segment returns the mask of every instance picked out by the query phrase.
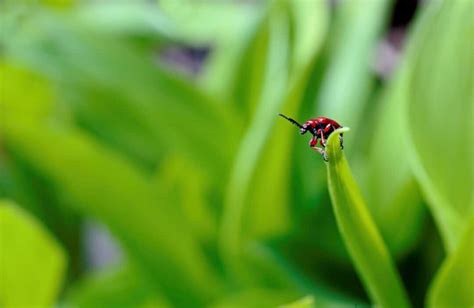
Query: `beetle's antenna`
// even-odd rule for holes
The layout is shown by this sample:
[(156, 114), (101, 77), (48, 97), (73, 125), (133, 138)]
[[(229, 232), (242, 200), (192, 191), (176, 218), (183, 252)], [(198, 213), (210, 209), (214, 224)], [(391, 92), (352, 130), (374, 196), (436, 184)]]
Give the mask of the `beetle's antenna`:
[(284, 115), (279, 113), (278, 115), (286, 119), (293, 124), (300, 128), (300, 129), (304, 129), (302, 125), (300, 124), (295, 120)]

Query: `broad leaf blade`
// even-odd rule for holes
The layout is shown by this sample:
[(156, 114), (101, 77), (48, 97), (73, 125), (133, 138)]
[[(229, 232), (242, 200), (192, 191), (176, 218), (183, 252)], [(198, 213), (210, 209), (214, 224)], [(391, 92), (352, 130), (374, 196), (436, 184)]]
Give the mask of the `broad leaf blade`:
[(65, 300), (66, 307), (153, 307), (167, 308), (172, 306), (161, 293), (142, 275), (132, 265), (126, 265), (117, 269), (107, 270), (104, 272), (90, 274), (75, 283), (68, 291)]
[[(319, 103), (318, 110), (322, 115), (326, 115), (338, 120), (345, 125), (351, 127), (357, 131), (358, 125), (364, 123), (363, 113), (371, 91), (374, 87), (374, 79), (370, 64), (377, 43), (382, 32), (391, 3), (390, 0), (371, 1), (363, 0), (343, 1), (337, 8), (335, 22), (331, 36), (332, 39), (329, 43), (329, 51), (330, 55), (328, 67), (325, 73), (318, 99)], [(356, 150), (348, 147), (348, 151)], [(348, 141), (348, 146), (353, 141)]]
[(456, 249), (447, 259), (443, 264), (430, 289), (427, 298), (429, 307), (435, 308), (438, 307), (474, 307), (474, 294), (473, 290), (474, 282), (474, 249), (473, 245), (474, 233), (474, 215), (472, 214), (466, 231), (462, 236)]
[(168, 207), (170, 198), (165, 192), (157, 188), (130, 163), (115, 153), (103, 148), (92, 139), (76, 130), (64, 128), (58, 129), (46, 128), (41, 126), (27, 125), (8, 121), (5, 130), (5, 139), (8, 147), (20, 155), (55, 184), (57, 189), (70, 199), (80, 212), (97, 218), (108, 225), (113, 233), (119, 238), (124, 248), (144, 273), (161, 286), (173, 301), (187, 305), (203, 302), (212, 298), (219, 292), (219, 281), (217, 276), (192, 235), (182, 230), (178, 219), (172, 210)]
[[(408, 152), (405, 148), (405, 134), (400, 134), (404, 129), (403, 111), (401, 106), (407, 98), (409, 86), (408, 70), (404, 69), (397, 77), (386, 93), (382, 96), (380, 112), (374, 130), (368, 163), (365, 169), (365, 190), (367, 198), (367, 204), (373, 216), (390, 251), (395, 255), (403, 254), (413, 247), (420, 236), (426, 211), (422, 203), (422, 197), (411, 168)], [(400, 229), (400, 221), (403, 221), (404, 227)]]
[[(286, 121), (274, 115), (274, 125), (263, 149), (251, 180), (248, 201), (249, 206), (247, 219), (251, 236), (259, 238), (275, 236), (286, 233), (291, 225), (291, 213), (293, 205), (290, 194), (291, 164), (293, 160), (293, 140), (298, 137), (297, 130)], [(302, 103), (306, 88), (310, 85), (309, 80), (319, 54), (320, 45), (326, 33), (327, 19), (327, 9), (323, 2), (307, 2), (297, 1), (290, 4), (293, 14), (293, 19), (289, 18), (292, 26), (300, 30), (295, 32), (295, 37), (291, 40), (292, 67), (289, 83), (280, 112), (290, 115), (297, 115)], [(310, 38), (298, 34), (305, 33), (302, 28), (307, 29)]]
[(274, 115), (278, 113), (285, 93), (288, 80), (288, 67), (287, 58), (289, 50), (288, 42), (289, 31), (288, 18), (282, 8), (274, 5), (268, 24), (269, 38), (269, 47), (267, 53), (264, 83), (258, 104), (252, 120), (241, 141), (232, 169), (225, 199), (222, 226), (221, 247), (224, 258), (236, 275), (240, 275), (241, 271), (236, 269), (239, 263), (238, 257), (241, 252), (242, 237), (241, 233), (244, 210), (250, 181), (259, 158), (271, 132), (274, 121)]
[[(209, 175), (220, 178), (234, 152), (241, 129), (240, 117), (234, 117), (230, 106), (224, 106), (206, 95), (192, 85), (154, 64), (151, 58), (145, 57), (125, 40), (100, 31), (83, 28), (74, 18), (68, 19), (68, 15), (56, 14), (46, 11), (28, 12), (21, 27), (15, 22), (5, 29), (6, 37), (1, 39), (5, 46), (5, 54), (8, 60), (16, 60), (42, 72), (58, 84), (59, 93), (67, 104), (66, 108), (74, 112), (75, 119), (105, 143), (141, 160), (146, 160), (146, 165), (154, 167), (159, 160), (169, 149), (178, 150), (193, 159), (197, 158), (210, 170)], [(226, 146), (222, 146), (222, 140), (226, 140)]]
[(315, 300), (313, 296), (309, 295), (291, 303), (280, 306), (280, 308), (312, 308), (317, 307), (315, 304)]
[(327, 165), (329, 189), (333, 206), (339, 229), (356, 268), (370, 296), (375, 304), (385, 307), (410, 307), (406, 294), (395, 266), (376, 226), (372, 219), (357, 185), (353, 177), (344, 154), (340, 146), (338, 135), (349, 130), (348, 128), (341, 128), (332, 133), (328, 140), (327, 152), (329, 161)]
[(60, 290), (66, 266), (66, 257), (62, 249), (41, 224), (22, 209), (7, 201), (0, 201), (0, 302), (3, 307), (24, 307), (28, 306), (43, 307), (53, 305)]
[(408, 149), (412, 159), (412, 166), (430, 206), (448, 251), (454, 250), (466, 224), (466, 220), (474, 209), (474, 191), (472, 186), (474, 174), (474, 148), (471, 143), (474, 138), (474, 120), (473, 116), (474, 98), (474, 61), (474, 45), (472, 41), (474, 30), (473, 5), (472, 1), (445, 1), (440, 3), (434, 2), (428, 7), (420, 35), (412, 41), (418, 53), (408, 62), (413, 68), (408, 90), (409, 98), (404, 105), (406, 113), (405, 122), (409, 144)]

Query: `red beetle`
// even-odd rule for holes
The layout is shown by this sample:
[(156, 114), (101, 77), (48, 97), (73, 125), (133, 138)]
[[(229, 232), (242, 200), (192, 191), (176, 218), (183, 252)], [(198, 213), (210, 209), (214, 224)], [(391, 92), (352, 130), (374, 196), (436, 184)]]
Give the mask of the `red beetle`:
[[(309, 131), (312, 135), (312, 138), (310, 139), (309, 146), (313, 149), (317, 151), (322, 155), (324, 160), (327, 161), (327, 157), (326, 152), (324, 149), (326, 146), (326, 141), (331, 133), (337, 129), (342, 127), (340, 124), (333, 120), (325, 117), (319, 117), (315, 119), (311, 119), (307, 121), (302, 125), (293, 119), (286, 116), (282, 114), (278, 114), (300, 128), (300, 132), (302, 135)], [(341, 144), (341, 148), (343, 148), (343, 138), (341, 133), (339, 136)], [(320, 143), (323, 148), (317, 147), (318, 139), (320, 139)]]

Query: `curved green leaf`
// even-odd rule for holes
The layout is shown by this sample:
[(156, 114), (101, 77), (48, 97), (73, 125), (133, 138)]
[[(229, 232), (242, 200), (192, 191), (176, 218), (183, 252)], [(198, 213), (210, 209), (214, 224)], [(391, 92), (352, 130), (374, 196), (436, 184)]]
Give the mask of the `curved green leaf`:
[(432, 285), (429, 291), (427, 300), (429, 307), (435, 308), (444, 307), (474, 307), (474, 294), (473, 290), (474, 282), (474, 248), (473, 244), (474, 234), (474, 215), (472, 215), (466, 232), (462, 236), (456, 249), (447, 259), (443, 264)]
[(329, 190), (339, 229), (356, 268), (371, 298), (375, 304), (385, 307), (406, 307), (410, 306), (409, 302), (394, 263), (366, 206), (358, 186), (353, 177), (344, 154), (340, 146), (338, 135), (348, 131), (348, 128), (341, 128), (330, 134), (327, 147), (328, 161), (327, 166)]
[[(328, 68), (325, 73), (318, 99), (319, 103), (318, 110), (320, 114), (327, 115), (338, 120), (345, 125), (357, 130), (359, 123), (364, 123), (363, 112), (370, 93), (374, 86), (374, 79), (369, 60), (373, 57), (373, 51), (383, 30), (392, 0), (371, 1), (363, 0), (354, 0), (352, 1), (344, 1), (336, 9), (334, 28), (329, 45), (329, 59)], [(347, 148), (351, 151), (356, 148)], [(348, 140), (348, 146), (352, 141)]]
[(214, 304), (210, 305), (211, 308), (238, 308), (243, 307), (250, 308), (271, 307), (275, 307), (282, 303), (288, 302), (298, 296), (297, 294), (283, 290), (276, 290), (260, 288), (251, 288), (229, 295), (221, 299)]
[(427, 17), (420, 26), (423, 31), (413, 41), (417, 53), (407, 64), (412, 67), (408, 91), (409, 95), (404, 104), (406, 114), (404, 118), (409, 144), (408, 149), (412, 159), (412, 166), (430, 206), (448, 251), (454, 250), (466, 224), (466, 220), (474, 209), (474, 192), (473, 188), (474, 166), (474, 148), (471, 143), (474, 138), (474, 93), (474, 45), (472, 41), (474, 34), (473, 1), (461, 1), (431, 2), (425, 13)]
[[(390, 251), (395, 255), (403, 254), (412, 248), (421, 235), (426, 209), (422, 202), (421, 192), (417, 184), (411, 168), (408, 153), (405, 149), (405, 135), (400, 133), (404, 128), (403, 112), (401, 108), (402, 103), (407, 99), (409, 77), (405, 68), (397, 77), (386, 93), (382, 97), (381, 101), (382, 107), (376, 122), (367, 167), (362, 171), (365, 172), (364, 190), (367, 194), (367, 204), (380, 231)], [(403, 221), (404, 227), (400, 229), (400, 221)]]
[(95, 217), (109, 226), (111, 230), (119, 239), (123, 247), (136, 262), (144, 274), (148, 276), (168, 294), (170, 299), (184, 305), (191, 305), (212, 299), (220, 289), (219, 277), (208, 261), (192, 234), (184, 231), (180, 226), (180, 220), (168, 206), (171, 196), (154, 185), (129, 162), (112, 151), (108, 150), (77, 130), (72, 130), (65, 127), (55, 128), (24, 124), (9, 120), (5, 122), (4, 132), (6, 144), (11, 150), (20, 155), (55, 184), (57, 190), (62, 192), (83, 214)]
[[(291, 227), (291, 208), (294, 202), (291, 202), (290, 189), (288, 182), (291, 177), (291, 164), (293, 160), (293, 140), (297, 135), (293, 127), (289, 126), (287, 122), (275, 117), (274, 126), (255, 167), (254, 174), (250, 186), (247, 202), (250, 206), (246, 218), (247, 224), (252, 238), (269, 237), (285, 233)], [(290, 85), (283, 102), (280, 112), (292, 115), (297, 114), (303, 101), (303, 97), (316, 61), (321, 43), (325, 36), (328, 14), (324, 2), (291, 1), (291, 6), (294, 26), (298, 29), (292, 42), (291, 49), (293, 58)], [(301, 29), (308, 29), (308, 34)]]
[(315, 304), (315, 300), (313, 296), (309, 295), (298, 300), (288, 304), (282, 305), (281, 304), (280, 308), (312, 308), (317, 307)]
[[(72, 110), (76, 120), (106, 144), (154, 167), (161, 157), (170, 149), (178, 150), (193, 159), (198, 158), (202, 164), (207, 164), (209, 175), (220, 179), (234, 153), (242, 125), (239, 117), (234, 117), (232, 106), (224, 106), (208, 96), (194, 86), (159, 66), (153, 65), (151, 60), (135, 50), (131, 44), (125, 40), (103, 32), (82, 27), (82, 22), (63, 14), (54, 14), (44, 10), (32, 11), (28, 10), (21, 21), (11, 21), (5, 28), (5, 35), (0, 38), (6, 60), (17, 61), (48, 76), (58, 85), (57, 89), (67, 110)], [(1, 12), (8, 17), (12, 12)], [(226, 146), (222, 146), (222, 140), (226, 140)], [(6, 18), (2, 14), (1, 21)]]
[[(289, 199), (287, 181), (289, 172), (291, 133), (285, 123), (281, 122), (275, 127), (275, 116), (282, 108), (293, 113), (297, 113), (312, 67), (313, 61), (325, 34), (327, 18), (325, 4), (313, 2), (297, 3), (289, 1), (273, 1), (270, 6), (267, 18), (256, 36), (255, 45), (251, 47), (248, 61), (258, 61), (252, 66), (252, 78), (249, 82), (248, 66), (241, 66), (245, 73), (239, 82), (237, 90), (244, 88), (244, 101), (252, 115), (249, 126), (242, 140), (232, 171), (226, 197), (221, 245), (223, 251), (228, 257), (233, 254), (238, 255), (242, 238), (243, 220), (249, 228), (251, 237), (263, 237), (282, 233), (289, 228), (288, 199)], [(310, 39), (302, 35), (293, 36), (292, 27), (299, 29), (308, 27), (313, 35)], [(249, 215), (243, 217), (247, 209), (246, 205), (251, 205), (248, 211)], [(274, 194), (268, 194), (269, 189), (276, 190)], [(289, 7), (293, 15), (286, 13)], [(266, 48), (257, 48), (261, 45)]]
[(265, 75), (262, 91), (259, 95), (259, 101), (251, 123), (241, 141), (232, 169), (224, 203), (224, 209), (220, 244), (222, 253), (231, 270), (238, 275), (241, 271), (236, 269), (236, 265), (241, 262), (237, 259), (241, 251), (242, 237), (241, 230), (244, 210), (250, 181), (261, 153), (271, 131), (275, 116), (278, 112), (284, 97), (288, 80), (288, 65), (287, 60), (289, 49), (288, 43), (289, 33), (288, 17), (280, 7), (275, 5), (272, 11), (272, 15), (268, 22), (269, 32), (269, 47), (267, 51)]
[[(248, 3), (225, 1), (160, 0), (159, 6), (166, 16), (173, 20), (177, 30), (174, 37), (196, 46), (212, 46), (212, 51), (205, 65), (202, 76), (198, 76), (201, 86), (209, 92), (220, 97), (224, 97), (226, 101), (242, 103), (238, 98), (242, 95), (238, 91), (234, 92), (233, 88), (236, 83), (236, 71), (243, 69), (246, 74), (241, 75), (248, 81), (252, 79), (254, 71), (264, 71), (257, 65), (253, 66), (249, 63), (243, 67), (241, 59), (258, 54), (265, 55), (265, 49), (259, 44), (260, 50), (254, 49), (253, 39), (265, 15), (267, 6), (265, 3)], [(252, 52), (248, 53), (250, 48)]]
[(150, 282), (132, 265), (128, 264), (117, 269), (113, 269), (87, 275), (78, 282), (75, 283), (68, 291), (65, 300), (65, 307), (154, 307), (167, 308), (172, 306), (154, 285)]
[(0, 306), (5, 307), (46, 307), (54, 304), (62, 283), (66, 267), (66, 257), (62, 249), (51, 235), (45, 230), (43, 226), (25, 211), (11, 203), (6, 201), (0, 201)]

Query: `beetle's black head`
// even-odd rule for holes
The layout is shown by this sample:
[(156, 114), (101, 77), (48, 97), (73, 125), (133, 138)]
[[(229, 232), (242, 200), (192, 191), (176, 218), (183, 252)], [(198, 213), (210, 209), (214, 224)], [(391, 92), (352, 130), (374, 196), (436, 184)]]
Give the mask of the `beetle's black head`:
[(300, 134), (305, 134), (307, 132), (311, 133), (314, 137), (315, 136), (317, 135), (317, 131), (319, 127), (318, 126), (314, 127), (312, 123), (309, 121), (307, 122), (301, 126), (300, 130)]
[(306, 123), (302, 125), (300, 129), (300, 134), (303, 135), (307, 132), (308, 132), (309, 128), (308, 130), (308, 123), (307, 125)]
[(306, 123), (302, 125), (293, 119), (286, 116), (282, 114), (277, 114), (280, 116), (284, 118), (296, 126), (300, 128), (300, 134), (302, 135), (309, 131), (314, 137), (316, 134), (316, 130), (312, 127), (311, 123), (306, 122)]

